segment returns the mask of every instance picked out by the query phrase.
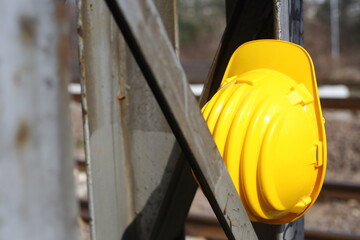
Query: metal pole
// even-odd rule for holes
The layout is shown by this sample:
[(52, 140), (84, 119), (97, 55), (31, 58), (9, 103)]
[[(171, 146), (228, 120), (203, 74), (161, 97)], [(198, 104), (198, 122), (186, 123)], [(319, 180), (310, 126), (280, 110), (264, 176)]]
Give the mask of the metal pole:
[[(286, 41), (292, 42), (303, 46), (303, 17), (302, 13), (303, 9), (303, 0), (274, 0), (275, 27), (275, 38)], [(276, 228), (276, 240), (304, 240), (304, 217), (301, 218), (291, 223), (277, 226), (273, 226)]]
[(67, 88), (68, 79), (67, 52), (66, 17), (62, 1), (38, 0), (29, 1), (25, 0), (14, 0), (12, 1), (1, 1), (0, 6), (0, 131), (0, 203), (0, 239), (56, 240), (73, 239), (79, 239), (77, 227), (77, 213), (73, 174), (73, 161), (70, 148), (69, 106)]
[(340, 47), (339, 28), (339, 7), (338, 0), (330, 0), (330, 13), (331, 33), (331, 55), (333, 59), (338, 59), (340, 55)]

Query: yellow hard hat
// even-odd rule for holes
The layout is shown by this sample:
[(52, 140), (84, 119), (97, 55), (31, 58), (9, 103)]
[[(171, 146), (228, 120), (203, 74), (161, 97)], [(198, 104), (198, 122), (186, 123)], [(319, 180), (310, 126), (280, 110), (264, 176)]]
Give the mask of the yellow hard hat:
[(235, 51), (230, 60), (226, 70), (219, 90), (203, 108), (202, 112), (230, 174), (233, 181), (251, 220), (274, 224), (281, 224), (293, 221), (302, 216), (311, 206), (318, 196), (324, 180), (326, 167), (326, 137), (313, 64), (309, 54), (301, 47), (295, 44), (278, 40), (256, 40), (244, 44)]

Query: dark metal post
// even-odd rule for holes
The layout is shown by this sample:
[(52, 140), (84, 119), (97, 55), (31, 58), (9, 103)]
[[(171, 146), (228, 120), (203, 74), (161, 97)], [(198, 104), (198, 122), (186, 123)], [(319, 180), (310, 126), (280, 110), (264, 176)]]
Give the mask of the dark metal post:
[[(286, 41), (292, 42), (303, 46), (303, 0), (274, 0), (275, 30), (275, 38)], [(294, 222), (278, 226), (277, 231), (277, 240), (304, 240), (304, 216)]]
[[(213, 68), (211, 77), (212, 81), (220, 82), (227, 63), (233, 51), (239, 46), (246, 41), (264, 38), (273, 38), (293, 42), (303, 46), (303, 29), (302, 6), (302, 0), (283, 0), (265, 1), (228, 0), (226, 0), (227, 25), (228, 25), (224, 34), (223, 43), (219, 50), (218, 59), (214, 60), (216, 64)], [(260, 240), (261, 239), (267, 239), (271, 240), (275, 239), (282, 240), (300, 240), (304, 239), (304, 217), (292, 223), (281, 225), (273, 225), (258, 223), (253, 223), (254, 228)], [(241, 16), (247, 16), (247, 19), (241, 19)]]

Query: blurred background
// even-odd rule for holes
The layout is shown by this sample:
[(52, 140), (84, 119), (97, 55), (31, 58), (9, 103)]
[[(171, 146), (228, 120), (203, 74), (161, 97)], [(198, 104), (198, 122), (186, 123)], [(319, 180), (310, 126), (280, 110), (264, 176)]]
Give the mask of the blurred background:
[[(304, 47), (312, 56), (315, 66), (321, 97), (324, 103), (323, 113), (326, 120), (326, 127), (328, 143), (328, 164), (326, 180), (329, 184), (329, 192), (325, 189), (318, 200), (305, 217), (305, 230), (318, 230), (351, 236), (360, 236), (360, 204), (359, 200), (360, 178), (360, 51), (360, 0), (304, 0)], [(178, 0), (180, 53), (180, 59), (189, 80), (196, 94), (200, 94), (202, 85), (205, 80), (225, 27), (225, 0)], [(83, 207), (81, 224), (83, 239), (88, 239), (86, 219), (86, 175), (84, 171), (84, 157), (81, 112), (81, 106), (78, 95), (80, 91), (77, 46), (75, 0), (68, 0), (67, 4), (72, 22), (72, 33), (69, 37), (72, 49), (71, 53), (72, 79), (69, 89), (74, 95), (71, 105), (73, 128), (73, 133), (75, 140), (74, 153), (77, 165), (75, 172), (77, 178), (78, 196)], [(189, 221), (186, 227), (187, 238), (206, 239), (225, 239), (221, 232), (221, 228), (216, 230), (205, 229), (201, 230)], [(199, 191), (194, 202), (189, 216), (200, 215), (211, 219), (215, 218), (212, 211), (203, 195)], [(342, 193), (345, 188), (348, 192)]]
[[(304, 0), (303, 10), (304, 14), (304, 47), (310, 54), (314, 62), (317, 78), (320, 89), (320, 95), (324, 100), (329, 99), (337, 101), (336, 106), (330, 106), (324, 109), (323, 113), (326, 120), (326, 126), (328, 145), (328, 165), (326, 179), (329, 183), (347, 183), (347, 185), (360, 185), (360, 113), (359, 109), (360, 85), (360, 0)], [(197, 83), (202, 83), (205, 79), (225, 26), (225, 6), (223, 0), (179, 0), (180, 58), (190, 82)], [(305, 230), (319, 230), (360, 236), (360, 206), (358, 197), (354, 196), (343, 197), (336, 194), (322, 194), (310, 211), (305, 216)], [(200, 213), (204, 211), (204, 207), (199, 203), (191, 209)]]

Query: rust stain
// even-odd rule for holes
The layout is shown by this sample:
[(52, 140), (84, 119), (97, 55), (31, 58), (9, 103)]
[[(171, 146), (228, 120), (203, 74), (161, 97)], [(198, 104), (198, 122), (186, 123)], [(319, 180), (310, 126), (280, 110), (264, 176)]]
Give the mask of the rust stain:
[(88, 113), (87, 109), (84, 107), (84, 104), (82, 104), (82, 113), (83, 117), (86, 117)]
[(118, 101), (120, 101), (126, 99), (126, 94), (123, 92), (119, 92), (117, 96)]
[(78, 56), (79, 56), (80, 74), (80, 79), (82, 87), (82, 98), (86, 98), (86, 91), (83, 91), (87, 88), (85, 88), (86, 84), (86, 66), (85, 59), (84, 40), (84, 29), (82, 21), (83, 21), (83, 9), (79, 9), (79, 14), (77, 30), (78, 36), (78, 48), (79, 52)]
[(34, 44), (36, 43), (37, 27), (37, 20), (35, 17), (26, 15), (22, 15), (19, 20), (20, 36), (22, 41), (27, 44)]
[(77, 30), (78, 34), (79, 59), (80, 71), (80, 75), (81, 91), (82, 113), (83, 119), (86, 119), (88, 114), (87, 106), (86, 101), (87, 97), (86, 84), (86, 66), (85, 55), (84, 42), (84, 38), (83, 15), (84, 15), (83, 11), (85, 11), (83, 7), (82, 9), (79, 9), (79, 14)]
[[(84, 51), (83, 46), (84, 42), (81, 36), (79, 36), (80, 52), (79, 62), (80, 66), (80, 70), (81, 82), (82, 86), (86, 86), (86, 68), (85, 53), (85, 49)], [(86, 97), (86, 93), (84, 91), (83, 93), (84, 97)]]
[(18, 127), (16, 135), (16, 144), (17, 148), (23, 149), (27, 144), (29, 136), (29, 128), (26, 122), (25, 121), (21, 121)]
[(83, 31), (82, 26), (79, 25), (77, 28), (77, 32), (79, 36), (79, 37), (83, 37)]

